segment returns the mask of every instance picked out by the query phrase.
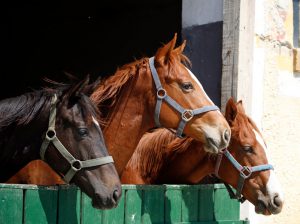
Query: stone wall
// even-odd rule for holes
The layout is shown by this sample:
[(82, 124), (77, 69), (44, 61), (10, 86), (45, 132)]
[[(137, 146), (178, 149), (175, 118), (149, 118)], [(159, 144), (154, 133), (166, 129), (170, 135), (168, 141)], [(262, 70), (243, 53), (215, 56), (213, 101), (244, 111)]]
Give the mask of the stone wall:
[[(293, 71), (293, 4), (292, 0), (256, 0), (255, 15), (255, 37), (253, 73), (253, 77), (257, 77), (253, 85), (253, 105), (253, 114), (256, 118), (256, 121), (260, 119), (261, 128), (268, 146), (278, 179), (282, 186), (285, 198), (285, 203), (282, 212), (278, 215), (266, 217), (261, 215), (256, 215), (250, 211), (250, 219), (251, 223), (268, 224), (281, 223), (298, 224), (300, 219), (300, 171), (300, 83), (300, 78)], [(254, 105), (256, 100), (259, 105)], [(260, 94), (254, 94), (257, 90)]]

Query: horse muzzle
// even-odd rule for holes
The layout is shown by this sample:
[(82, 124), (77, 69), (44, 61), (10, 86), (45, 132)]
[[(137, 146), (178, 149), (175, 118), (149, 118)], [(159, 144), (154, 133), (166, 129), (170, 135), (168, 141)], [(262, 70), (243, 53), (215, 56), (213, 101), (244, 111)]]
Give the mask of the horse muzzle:
[(211, 153), (218, 153), (223, 149), (228, 147), (230, 140), (231, 134), (230, 129), (218, 130), (214, 130), (210, 129), (205, 131), (206, 143), (204, 146), (204, 150)]
[(283, 205), (283, 201), (278, 194), (272, 194), (258, 199), (257, 203), (255, 205), (255, 212), (259, 214), (268, 215), (274, 214), (273, 215), (280, 213), (282, 209)]
[[(119, 199), (120, 199), (122, 192), (120, 188), (116, 187), (111, 194), (108, 195), (110, 196), (105, 196), (100, 192), (95, 192), (92, 199), (92, 205), (94, 208), (101, 209), (109, 209), (117, 207)], [(106, 193), (105, 195), (107, 195)]]

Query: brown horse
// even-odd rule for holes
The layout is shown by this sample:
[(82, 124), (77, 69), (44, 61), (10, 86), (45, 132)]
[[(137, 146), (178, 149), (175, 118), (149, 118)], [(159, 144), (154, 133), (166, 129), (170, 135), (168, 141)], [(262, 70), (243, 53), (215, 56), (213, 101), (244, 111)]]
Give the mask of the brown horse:
[(213, 103), (206, 94), (198, 80), (192, 73), (182, 62), (187, 62), (188, 60), (182, 53), (185, 47), (185, 43), (174, 49), (176, 42), (176, 34), (175, 37), (167, 44), (158, 50), (153, 58), (143, 58), (120, 68), (115, 74), (104, 81), (92, 95), (92, 99), (99, 105), (101, 112), (103, 112), (105, 122), (103, 126), (103, 130), (105, 138), (110, 154), (113, 156), (118, 173), (121, 174), (126, 165), (133, 153), (139, 141), (144, 133), (154, 127), (160, 125), (167, 128), (177, 129), (177, 135), (183, 133), (203, 143), (203, 147), (214, 154), (228, 145), (230, 137), (230, 127), (221, 113), (213, 107)]
[(116, 206), (121, 194), (121, 184), (112, 159), (108, 154), (105, 144), (102, 132), (96, 119), (100, 116), (99, 112), (88, 96), (84, 94), (89, 82), (88, 77), (85, 79), (72, 85), (61, 85), (54, 88), (48, 88), (24, 94), (18, 97), (10, 98), (0, 101), (0, 182), (4, 182), (13, 175), (25, 165), (32, 160), (42, 158), (58, 173), (63, 176), (66, 181), (75, 183), (84, 192), (92, 198), (93, 206), (97, 208), (111, 208)]
[[(198, 184), (205, 176), (216, 173), (224, 182), (229, 184), (235, 188), (243, 194), (245, 198), (255, 205), (257, 213), (268, 214), (276, 214), (281, 211), (283, 203), (283, 197), (278, 187), (271, 165), (267, 165), (268, 161), (266, 153), (266, 146), (261, 134), (256, 126), (250, 118), (246, 116), (241, 101), (236, 104), (230, 99), (227, 104), (225, 116), (231, 127), (232, 137), (228, 149), (220, 154), (222, 157), (213, 155), (205, 150), (202, 143), (196, 141), (191, 138), (177, 139), (166, 129), (158, 129), (153, 132), (145, 134), (141, 140), (135, 152), (124, 170), (121, 180), (123, 184), (193, 184)], [(237, 183), (241, 183), (240, 187)]]
[(101, 119), (105, 140), (110, 153), (113, 156), (118, 173), (121, 175), (123, 170), (133, 153), (140, 139), (144, 133), (150, 129), (160, 125), (167, 128), (177, 129), (177, 136), (184, 134), (194, 138), (203, 143), (203, 147), (208, 151), (216, 153), (228, 145), (230, 137), (230, 127), (223, 116), (212, 103), (195, 76), (183, 63), (188, 62), (188, 58), (182, 54), (185, 43), (175, 49), (176, 39), (176, 35), (169, 43), (157, 50), (155, 56), (151, 58), (144, 58), (123, 66), (117, 70), (115, 74), (109, 77), (101, 83), (91, 96), (92, 100), (98, 104), (103, 116)]
[(11, 184), (28, 184), (49, 185), (55, 185), (66, 184), (63, 180), (60, 175), (59, 175), (55, 172), (53, 172), (53, 170), (48, 164), (41, 160), (33, 160), (20, 170), (19, 170), (17, 174), (11, 177), (6, 183)]

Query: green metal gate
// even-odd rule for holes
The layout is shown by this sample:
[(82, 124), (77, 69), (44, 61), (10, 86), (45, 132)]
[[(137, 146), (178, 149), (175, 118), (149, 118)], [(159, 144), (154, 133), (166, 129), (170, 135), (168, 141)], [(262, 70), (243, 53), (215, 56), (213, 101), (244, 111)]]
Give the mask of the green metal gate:
[(158, 223), (156, 224), (167, 223), (222, 224), (244, 224), (249, 222), (239, 220), (239, 203), (235, 200), (230, 199), (223, 184), (208, 185), (123, 185), (123, 195), (117, 208), (109, 210), (100, 210), (94, 209), (91, 205), (91, 200), (75, 186), (67, 186), (40, 187), (33, 185), (12, 185), (0, 184), (0, 224), (39, 224), (46, 223), (75, 224), (88, 224), (100, 223), (107, 224)]

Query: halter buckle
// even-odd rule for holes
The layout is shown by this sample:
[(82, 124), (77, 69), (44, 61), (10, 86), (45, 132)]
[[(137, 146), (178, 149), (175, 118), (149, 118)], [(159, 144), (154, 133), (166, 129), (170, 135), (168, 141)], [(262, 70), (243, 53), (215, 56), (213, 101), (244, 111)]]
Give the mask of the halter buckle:
[(158, 99), (164, 99), (167, 95), (167, 93), (165, 89), (163, 88), (159, 88), (157, 91), (157, 95)]
[(48, 141), (52, 141), (56, 136), (56, 132), (53, 127), (49, 127), (46, 133), (46, 138)]
[(243, 166), (242, 170), (240, 171), (240, 175), (245, 179), (246, 179), (250, 177), (252, 173), (251, 169), (247, 166)]
[(192, 110), (186, 110), (181, 114), (183, 115), (181, 115), (183, 120), (186, 122), (190, 121), (193, 117), (194, 115)]
[(77, 171), (81, 170), (83, 166), (82, 167), (82, 162), (79, 160), (75, 160), (77, 159), (73, 160), (70, 162), (70, 164), (72, 169), (77, 172)]

